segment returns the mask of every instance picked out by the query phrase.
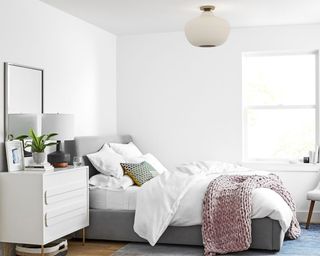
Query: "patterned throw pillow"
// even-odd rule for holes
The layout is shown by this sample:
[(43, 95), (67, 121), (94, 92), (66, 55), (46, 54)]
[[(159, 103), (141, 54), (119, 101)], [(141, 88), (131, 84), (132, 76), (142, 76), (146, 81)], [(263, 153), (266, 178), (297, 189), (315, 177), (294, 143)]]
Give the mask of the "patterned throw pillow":
[(152, 172), (156, 172), (156, 170), (148, 163), (144, 161), (144, 162), (138, 164), (128, 163), (121, 163), (121, 166), (124, 171), (124, 174), (128, 175), (134, 182), (136, 185), (141, 186), (146, 182), (151, 179), (153, 178)]

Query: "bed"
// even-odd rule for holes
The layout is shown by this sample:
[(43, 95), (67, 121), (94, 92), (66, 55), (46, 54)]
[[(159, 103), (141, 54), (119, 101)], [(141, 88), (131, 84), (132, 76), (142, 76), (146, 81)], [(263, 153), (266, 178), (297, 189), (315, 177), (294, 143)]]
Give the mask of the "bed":
[[(105, 207), (101, 206), (102, 200), (100, 200), (100, 206), (94, 208), (90, 209), (90, 225), (86, 230), (86, 237), (89, 239), (106, 240), (136, 242), (147, 242), (135, 233), (133, 229), (135, 212), (132, 201), (134, 192), (128, 194), (122, 204), (128, 207), (113, 207), (111, 210), (112, 206)], [(282, 230), (278, 221), (268, 218), (252, 219), (252, 242), (250, 248), (255, 249), (261, 249), (278, 251), (281, 248), (285, 234)], [(79, 156), (83, 156), (85, 164), (89, 166), (89, 173), (90, 177), (98, 173), (85, 155), (96, 152), (102, 147), (104, 143), (109, 142), (128, 143), (133, 140), (129, 135), (123, 136), (87, 136), (75, 138), (75, 155)], [(195, 225), (193, 226), (169, 226), (157, 243), (191, 245), (202, 245), (201, 225)], [(91, 200), (97, 200), (92, 205), (99, 205), (99, 195), (93, 196), (95, 194), (100, 194), (100, 198), (106, 197), (109, 192), (109, 198), (112, 198), (112, 192), (100, 191), (92, 191)], [(116, 205), (122, 202), (115, 200), (111, 204)]]

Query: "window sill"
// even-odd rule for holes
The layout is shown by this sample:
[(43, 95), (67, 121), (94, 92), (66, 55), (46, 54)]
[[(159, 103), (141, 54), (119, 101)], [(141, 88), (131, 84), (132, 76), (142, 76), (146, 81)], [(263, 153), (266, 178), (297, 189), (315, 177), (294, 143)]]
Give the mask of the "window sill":
[(240, 165), (245, 167), (250, 168), (257, 170), (271, 171), (276, 172), (319, 172), (320, 170), (320, 163), (315, 164), (309, 163), (283, 163), (265, 162), (245, 161), (244, 161), (240, 163)]

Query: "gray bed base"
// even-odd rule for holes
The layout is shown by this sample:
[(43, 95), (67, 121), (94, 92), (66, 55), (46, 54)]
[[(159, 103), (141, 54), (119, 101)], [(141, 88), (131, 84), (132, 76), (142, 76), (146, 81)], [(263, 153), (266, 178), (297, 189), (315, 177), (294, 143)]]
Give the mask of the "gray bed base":
[[(133, 230), (134, 218), (134, 211), (118, 210), (110, 210), (90, 209), (90, 226), (86, 230), (86, 238), (90, 239), (135, 242), (143, 242), (147, 243), (147, 241), (139, 237)], [(250, 248), (253, 249), (258, 249), (279, 251), (282, 245), (284, 237), (284, 232), (282, 231), (278, 221), (273, 220), (269, 218), (252, 219), (252, 242)], [(170, 225), (157, 243), (168, 244), (194, 245), (203, 246), (201, 228), (200, 224), (195, 226), (179, 227)], [(77, 238), (81, 238), (81, 231), (76, 236)]]
[[(147, 242), (136, 234), (133, 229), (135, 211), (129, 210), (116, 210), (90, 209), (90, 226), (86, 230), (86, 237), (90, 239), (120, 241), (137, 242)], [(281, 228), (278, 221), (273, 220), (269, 218), (252, 219), (252, 242), (250, 248), (255, 249), (273, 250), (276, 251), (280, 250), (284, 239), (284, 233)], [(87, 136), (83, 137), (75, 137), (75, 155), (79, 156), (83, 156), (85, 164), (89, 166), (90, 177), (96, 174), (97, 172), (88, 160), (86, 155), (97, 151), (107, 142), (112, 142), (127, 143), (133, 140), (129, 136)], [(158, 242), (159, 243), (170, 244), (193, 245), (203, 245), (202, 240), (201, 225), (183, 227), (169, 226)], [(77, 233), (75, 237), (81, 237), (81, 233)]]

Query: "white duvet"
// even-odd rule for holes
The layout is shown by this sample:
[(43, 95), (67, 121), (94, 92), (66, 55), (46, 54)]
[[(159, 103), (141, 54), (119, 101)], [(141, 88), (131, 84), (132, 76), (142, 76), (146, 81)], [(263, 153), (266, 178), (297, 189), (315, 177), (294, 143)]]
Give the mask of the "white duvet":
[[(245, 175), (250, 175), (254, 174), (265, 175), (269, 173), (263, 172), (255, 172), (235, 165), (217, 162), (197, 162), (185, 165), (172, 172), (166, 172), (144, 184), (138, 192), (137, 197), (134, 227), (135, 232), (141, 237), (147, 240), (151, 245), (155, 245), (158, 240), (169, 225), (176, 226), (183, 226), (200, 225), (202, 222), (202, 203), (208, 184), (215, 178), (223, 174), (228, 175), (238, 174)], [(253, 191), (252, 206), (252, 218), (262, 218), (267, 217), (279, 221), (281, 227), (284, 232), (289, 228), (292, 217), (292, 212), (289, 207), (281, 197), (275, 192), (269, 189), (260, 188)]]

